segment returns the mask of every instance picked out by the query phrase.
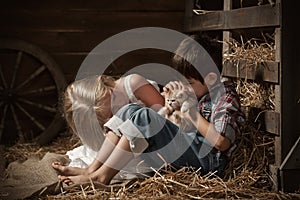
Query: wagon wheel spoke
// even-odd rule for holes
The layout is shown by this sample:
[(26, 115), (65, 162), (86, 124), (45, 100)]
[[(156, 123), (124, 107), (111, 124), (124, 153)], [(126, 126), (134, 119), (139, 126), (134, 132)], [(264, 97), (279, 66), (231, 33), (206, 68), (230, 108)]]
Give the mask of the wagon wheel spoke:
[(4, 76), (2, 68), (2, 66), (0, 63), (0, 78), (3, 84), (4, 88), (7, 88), (7, 83)]
[(26, 91), (19, 94), (20, 96), (34, 94), (41, 94), (51, 91), (55, 91), (56, 89), (56, 87), (54, 86), (47, 86), (42, 88)]
[(34, 124), (42, 130), (45, 130), (45, 127), (34, 118), (36, 117), (34, 117), (27, 111), (18, 103), (14, 104), (31, 120)]
[(43, 65), (40, 67), (27, 78), (29, 79), (27, 79), (16, 87), (15, 90), (18, 90), (27, 84), (34, 79), (46, 69), (47, 68)]
[(16, 62), (15, 64), (13, 73), (11, 83), (10, 88), (13, 88), (14, 86), (17, 73), (18, 69), (19, 68), (23, 52), (22, 54), (22, 51), (19, 51), (17, 57)]
[(0, 126), (0, 140), (1, 140), (3, 132), (5, 126), (5, 122), (7, 113), (8, 105), (5, 105), (3, 112), (3, 113)]
[(22, 138), (23, 138), (21, 126), (16, 113), (13, 105), (11, 105), (10, 108), (11, 111), (13, 116), (13, 120), (14, 120), (18, 133), (18, 135)]
[(29, 100), (27, 100), (23, 98), (18, 98), (19, 101), (35, 107), (42, 109), (49, 112), (56, 113), (57, 110), (55, 108), (45, 105), (33, 102)]

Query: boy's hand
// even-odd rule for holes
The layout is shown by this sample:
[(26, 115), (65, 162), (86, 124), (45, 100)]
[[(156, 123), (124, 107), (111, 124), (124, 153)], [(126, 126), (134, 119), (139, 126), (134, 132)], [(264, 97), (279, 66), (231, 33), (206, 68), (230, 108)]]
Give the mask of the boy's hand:
[(183, 112), (180, 110), (178, 110), (174, 111), (174, 114), (181, 117), (182, 118), (186, 118), (192, 121), (195, 121), (196, 119), (196, 113), (198, 113), (197, 108), (195, 107), (191, 107), (189, 108), (184, 112)]

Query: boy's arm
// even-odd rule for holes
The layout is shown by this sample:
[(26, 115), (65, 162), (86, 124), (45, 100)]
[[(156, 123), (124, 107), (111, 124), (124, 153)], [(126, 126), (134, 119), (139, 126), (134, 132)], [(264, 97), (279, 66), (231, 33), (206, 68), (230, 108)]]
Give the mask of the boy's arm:
[(185, 113), (180, 113), (182, 114), (189, 119), (190, 119), (199, 132), (217, 149), (221, 151), (226, 151), (231, 145), (231, 141), (226, 137), (222, 135), (218, 132), (213, 124), (209, 122), (202, 116), (200, 114), (196, 109), (190, 109), (189, 111)]

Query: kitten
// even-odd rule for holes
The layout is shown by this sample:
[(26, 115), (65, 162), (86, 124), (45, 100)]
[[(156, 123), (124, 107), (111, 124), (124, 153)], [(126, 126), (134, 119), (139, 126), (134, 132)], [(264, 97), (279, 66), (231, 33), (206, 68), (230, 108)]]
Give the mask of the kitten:
[(189, 108), (194, 107), (198, 104), (197, 100), (194, 94), (189, 94), (186, 92), (177, 90), (173, 91), (168, 88), (164, 88), (164, 91), (161, 93), (163, 97), (164, 95), (165, 101), (165, 106), (161, 108), (158, 112), (160, 115), (165, 117), (171, 121), (179, 127), (184, 132), (188, 132), (192, 131), (196, 129), (190, 120), (183, 118), (177, 114), (174, 113), (175, 110), (179, 110), (183, 113), (188, 111)]

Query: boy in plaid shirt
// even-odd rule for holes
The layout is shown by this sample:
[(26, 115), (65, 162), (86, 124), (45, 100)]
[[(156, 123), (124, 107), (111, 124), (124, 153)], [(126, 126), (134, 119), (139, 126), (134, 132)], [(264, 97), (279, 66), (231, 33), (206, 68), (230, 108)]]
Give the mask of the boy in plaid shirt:
[(66, 183), (76, 183), (94, 180), (105, 184), (109, 184), (113, 177), (136, 156), (140, 156), (152, 168), (159, 168), (164, 164), (169, 163), (176, 169), (187, 166), (199, 169), (202, 175), (212, 171), (217, 171), (217, 174), (221, 176), (228, 162), (231, 152), (236, 148), (240, 135), (239, 127), (243, 121), (244, 116), (240, 109), (240, 105), (238, 96), (232, 83), (228, 82), (221, 82), (218, 68), (216, 62), (210, 56), (214, 57), (216, 51), (206, 52), (210, 50), (207, 44), (199, 36), (192, 36), (183, 40), (180, 44), (173, 59), (175, 65), (175, 69), (184, 76), (178, 81), (172, 81), (164, 87), (174, 90), (179, 90), (194, 94), (197, 98), (199, 102), (198, 106), (191, 107), (185, 112), (176, 111), (178, 115), (188, 118), (195, 125), (195, 130), (188, 133), (183, 133), (180, 128), (170, 121), (160, 115), (152, 109), (140, 106), (136, 104), (130, 104), (123, 107), (104, 125), (108, 136), (106, 138), (114, 145), (114, 149), (109, 150), (102, 147), (99, 152), (102, 152), (91, 165), (92, 171), (75, 176), (60, 176), (60, 179)]
[[(177, 113), (183, 117), (189, 118), (193, 123), (197, 130), (194, 141), (198, 141), (195, 146), (191, 145), (194, 155), (190, 152), (189, 156), (182, 158), (180, 165), (188, 162), (187, 166), (201, 167), (202, 174), (217, 170), (217, 174), (221, 177), (230, 157), (232, 153), (236, 148), (241, 136), (240, 127), (244, 120), (244, 115), (240, 108), (240, 104), (238, 95), (235, 89), (235, 85), (229, 81), (221, 82), (219, 72), (222, 64), (218, 62), (217, 52), (207, 39), (198, 35), (194, 35), (189, 38), (183, 40), (177, 49), (176, 54), (173, 58), (175, 69), (185, 77), (189, 83), (188, 86), (178, 81), (171, 82), (165, 86), (173, 90), (193, 91), (198, 100), (197, 110), (192, 108), (186, 113)], [(212, 63), (205, 55), (206, 51), (212, 58)], [(196, 160), (200, 162), (196, 163), (189, 160)], [(198, 46), (195, 41), (201, 45), (203, 49)], [(191, 159), (195, 154), (197, 158)], [(202, 66), (206, 64), (211, 66)], [(195, 66), (200, 66), (200, 69)], [(203, 148), (205, 145), (209, 146)]]

